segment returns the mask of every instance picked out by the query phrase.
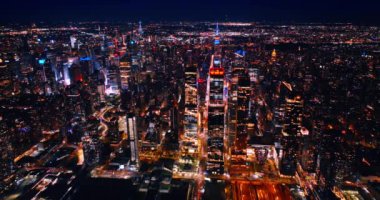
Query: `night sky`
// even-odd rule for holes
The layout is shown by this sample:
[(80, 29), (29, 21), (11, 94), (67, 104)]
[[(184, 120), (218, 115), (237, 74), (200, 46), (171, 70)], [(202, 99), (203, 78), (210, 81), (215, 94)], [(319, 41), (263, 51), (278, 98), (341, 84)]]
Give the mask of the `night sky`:
[(22, 22), (45, 21), (75, 21), (92, 20), (113, 21), (136, 20), (140, 19), (146, 21), (181, 21), (208, 20), (221, 21), (228, 20), (284, 22), (352, 22), (362, 24), (380, 24), (380, 0), (317, 0), (313, 1), (309, 0), (199, 0), (62, 0), (58, 1), (48, 0), (2, 0), (1, 5), (0, 22)]

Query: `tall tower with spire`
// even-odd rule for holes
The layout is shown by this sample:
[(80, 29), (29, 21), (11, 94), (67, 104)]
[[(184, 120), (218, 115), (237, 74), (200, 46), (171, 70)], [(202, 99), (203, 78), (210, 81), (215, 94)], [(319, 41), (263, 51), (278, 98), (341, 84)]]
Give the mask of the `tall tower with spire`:
[(271, 58), (270, 62), (275, 62), (277, 59), (277, 54), (276, 49), (273, 49), (272, 53), (271, 54)]
[(139, 26), (138, 31), (141, 36), (143, 34), (142, 23), (143, 22), (139, 21)]
[(218, 21), (216, 24), (215, 35), (218, 36), (219, 34), (219, 28)]
[(214, 42), (214, 54), (216, 55), (220, 55), (221, 53), (220, 40), (221, 38), (219, 34), (219, 26), (217, 21), (215, 29)]
[(226, 89), (226, 85), (224, 68), (222, 65), (222, 49), (220, 45), (219, 27), (217, 23), (216, 27), (214, 39), (214, 52), (212, 56), (211, 55), (211, 60), (207, 82), (206, 102), (207, 108), (207, 126), (206, 128), (208, 136), (207, 141), (207, 173), (211, 175), (220, 175), (224, 173), (224, 163), (225, 159), (224, 158), (225, 150), (224, 146), (225, 124), (225, 119), (227, 107), (225, 96)]

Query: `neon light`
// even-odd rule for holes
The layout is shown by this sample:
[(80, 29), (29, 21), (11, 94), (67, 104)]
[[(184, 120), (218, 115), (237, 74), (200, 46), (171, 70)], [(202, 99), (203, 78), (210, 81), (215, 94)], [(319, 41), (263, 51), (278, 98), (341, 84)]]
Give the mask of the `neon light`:
[(90, 61), (92, 59), (89, 57), (84, 57), (80, 58), (80, 61)]
[(38, 59), (38, 63), (41, 65), (44, 65), (46, 61), (45, 59), (41, 59), (39, 61)]
[(210, 75), (223, 76), (224, 74), (224, 69), (222, 68), (211, 68), (210, 71)]

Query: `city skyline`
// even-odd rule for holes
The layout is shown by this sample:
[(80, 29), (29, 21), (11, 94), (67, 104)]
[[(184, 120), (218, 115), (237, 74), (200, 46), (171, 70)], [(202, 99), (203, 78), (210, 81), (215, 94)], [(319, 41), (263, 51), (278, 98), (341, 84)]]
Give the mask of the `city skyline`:
[(0, 21), (0, 176), (0, 199), (61, 200), (109, 199), (116, 200), (343, 200), (380, 200), (380, 37), (380, 26), (376, 3), (365, 0), (360, 2), (335, 0), (314, 2), (294, 0), (284, 1), (244, 0), (228, 1), (224, 0), (164, 1), (105, 0), (61, 1), (36, 0), (30, 1), (5, 2)]
[(354, 23), (365, 25), (379, 25), (378, 19), (380, 15), (377, 9), (380, 5), (379, 2), (368, 0), (360, 1), (360, 2), (352, 0), (342, 2), (338, 0), (307, 1), (293, 0), (285, 1), (275, 0), (271, 1), (253, 0), (239, 0), (235, 1), (221, 0), (217, 1), (211, 0), (204, 1), (198, 0), (193, 1), (175, 0), (156, 1), (150, 0), (139, 1), (131, 0), (113, 0), (109, 1), (101, 0), (94, 0), (74, 1), (74, 0), (54, 2), (49, 0), (25, 1), (11, 1), (7, 0), (2, 3), (4, 8), (0, 23), (13, 22), (11, 23), (20, 22), (28, 23), (42, 21), (48, 22), (87, 21), (128, 21), (140, 19), (146, 21), (201, 21), (205, 20), (222, 21), (260, 21), (286, 23)]

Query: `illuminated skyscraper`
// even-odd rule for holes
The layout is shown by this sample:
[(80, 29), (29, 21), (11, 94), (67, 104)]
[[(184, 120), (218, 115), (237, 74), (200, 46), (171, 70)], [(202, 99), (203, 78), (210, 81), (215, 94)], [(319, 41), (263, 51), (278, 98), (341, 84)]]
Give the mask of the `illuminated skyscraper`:
[(64, 64), (63, 67), (63, 73), (64, 85), (67, 86), (71, 84), (71, 80), (69, 72), (69, 66), (68, 64)]
[(194, 138), (196, 137), (197, 131), (197, 87), (196, 83), (197, 77), (197, 70), (195, 66), (190, 66), (185, 68), (185, 113), (184, 120), (185, 137)]
[(198, 124), (199, 115), (197, 111), (198, 105), (198, 96), (197, 83), (196, 85), (197, 79), (197, 70), (196, 66), (189, 64), (185, 69), (185, 110), (183, 123), (184, 131), (184, 135), (183, 140), (181, 140), (181, 152), (187, 156), (198, 153)]
[(70, 40), (71, 48), (75, 48), (76, 47), (77, 39), (75, 36), (70, 36)]
[(110, 65), (107, 70), (106, 81), (106, 94), (109, 95), (119, 95), (120, 93), (120, 72), (119, 67), (118, 67), (114, 65)]
[(130, 57), (128, 56), (124, 56), (120, 61), (120, 65), (119, 69), (120, 73), (121, 89), (126, 90), (128, 88), (128, 84), (131, 74), (131, 66)]
[(139, 21), (139, 26), (138, 31), (141, 36), (143, 34), (142, 23), (143, 22)]
[(282, 137), (283, 149), (280, 167), (280, 172), (285, 175), (294, 175), (296, 168), (296, 162), (298, 150), (298, 143), (297, 139), (301, 134), (301, 129), (303, 106), (303, 102), (300, 96), (298, 96), (293, 99), (286, 98), (285, 107), (285, 117), (283, 126), (282, 131)]
[(247, 145), (248, 133), (249, 111), (249, 106), (251, 90), (250, 85), (250, 80), (247, 73), (244, 73), (244, 74), (238, 77), (238, 81), (237, 102), (237, 128), (235, 142), (235, 146), (237, 150), (242, 150), (246, 149)]
[(127, 127), (128, 137), (130, 145), (131, 156), (130, 161), (130, 167), (134, 170), (138, 170), (139, 166), (139, 160), (138, 141), (138, 137), (136, 123), (136, 117), (131, 113), (127, 115)]
[(303, 101), (302, 101), (300, 96), (298, 96), (293, 99), (286, 98), (285, 107), (285, 120), (283, 126), (282, 132), (284, 136), (300, 136), (301, 134), (302, 113), (303, 112), (302, 107), (303, 109)]
[(208, 147), (208, 152), (207, 171), (212, 174), (224, 174), (224, 147), (225, 117), (226, 105), (224, 95), (225, 88), (224, 69), (221, 64), (222, 60), (221, 59), (220, 39), (219, 34), (218, 27), (217, 25), (215, 36), (215, 51), (211, 58), (211, 62), (210, 67), (207, 88), (206, 102), (208, 109), (208, 139), (207, 143)]
[(274, 48), (271, 54), (271, 62), (275, 62), (277, 59), (277, 53), (275, 49)]

